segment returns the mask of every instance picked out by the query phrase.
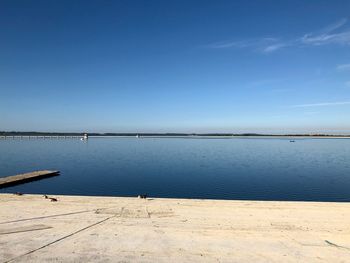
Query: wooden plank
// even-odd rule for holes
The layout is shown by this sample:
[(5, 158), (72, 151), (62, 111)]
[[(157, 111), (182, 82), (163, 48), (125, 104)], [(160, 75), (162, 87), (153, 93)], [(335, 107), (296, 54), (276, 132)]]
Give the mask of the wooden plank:
[(59, 171), (53, 170), (45, 170), (41, 171), (37, 171), (11, 176), (0, 178), (0, 188), (6, 187), (31, 181), (39, 180), (45, 178), (59, 175)]

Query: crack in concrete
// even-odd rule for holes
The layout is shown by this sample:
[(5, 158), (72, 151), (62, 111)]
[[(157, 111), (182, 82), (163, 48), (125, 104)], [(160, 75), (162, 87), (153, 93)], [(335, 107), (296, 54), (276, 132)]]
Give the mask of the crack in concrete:
[(16, 233), (27, 232), (31, 231), (44, 230), (52, 228), (51, 226), (43, 225), (32, 225), (30, 226), (18, 227), (7, 229), (0, 229), (0, 235), (12, 234)]
[(339, 248), (346, 249), (346, 250), (350, 250), (350, 248), (342, 246), (340, 246), (327, 240), (324, 241), (329, 245), (332, 246)]
[(49, 218), (54, 217), (70, 215), (84, 213), (88, 212), (95, 211), (95, 209), (93, 210), (87, 210), (75, 212), (60, 214), (51, 215), (47, 216), (36, 217), (23, 219), (16, 220), (10, 221), (0, 222), (0, 224), (5, 224), (19, 222), (33, 220)]
[(3, 262), (3, 263), (7, 263), (12, 262), (17, 259), (21, 257), (23, 257), (33, 253), (37, 251), (47, 247), (56, 243), (72, 236), (90, 228), (100, 224), (114, 217), (116, 217), (116, 215), (112, 215), (114, 216), (111, 216), (102, 220), (88, 226), (78, 230), (72, 233), (55, 240), (44, 245), (40, 247), (30, 251), (24, 254), (20, 255), (8, 260)]

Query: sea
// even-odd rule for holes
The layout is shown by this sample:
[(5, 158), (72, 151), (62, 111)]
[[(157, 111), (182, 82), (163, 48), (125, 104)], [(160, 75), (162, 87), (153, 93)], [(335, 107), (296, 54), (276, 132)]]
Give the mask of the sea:
[(142, 193), (150, 197), (167, 198), (184, 198), (207, 199), (295, 201), (315, 201), (350, 202), (350, 139), (342, 138), (323, 138), (251, 137), (230, 137), (226, 138), (210, 137), (90, 137), (86, 142), (75, 138), (67, 139), (0, 139), (0, 177), (40, 170), (59, 170), (61, 175), (40, 180), (0, 189), (0, 193), (12, 193), (19, 192), (27, 194), (110, 196), (136, 197)]

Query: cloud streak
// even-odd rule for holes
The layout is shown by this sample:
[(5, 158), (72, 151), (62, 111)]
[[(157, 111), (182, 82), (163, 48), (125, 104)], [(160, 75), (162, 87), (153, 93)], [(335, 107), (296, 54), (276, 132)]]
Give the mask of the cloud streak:
[(347, 20), (346, 18), (342, 18), (342, 19), (333, 24), (330, 25), (323, 29), (319, 32), (306, 34), (300, 39), (301, 43), (303, 43), (309, 45), (317, 45), (315, 46), (321, 45), (332, 44), (349, 45), (350, 43), (350, 29), (340, 32), (337, 33), (333, 31), (335, 31), (347, 24)]
[(345, 71), (350, 70), (350, 63), (348, 64), (342, 64), (337, 66), (337, 70), (341, 71)]
[(253, 48), (261, 46), (267, 46), (277, 42), (278, 40), (279, 39), (271, 38), (259, 38), (261, 39), (256, 38), (256, 39), (243, 40), (237, 41), (225, 41), (213, 43), (205, 46), (206, 48), (219, 49), (238, 48)]
[(231, 41), (219, 42), (207, 45), (206, 47), (216, 49), (243, 48), (251, 48), (256, 51), (263, 53), (272, 53), (284, 48), (293, 47), (313, 46), (332, 45), (330, 44), (337, 45), (350, 46), (350, 28), (345, 28), (348, 23), (348, 19), (343, 18), (338, 21), (320, 30), (314, 32), (308, 33), (300, 37), (293, 39), (286, 40), (286, 39), (273, 38), (269, 37), (268, 38), (252, 39), (235, 41)]
[(263, 48), (262, 51), (264, 53), (269, 53), (274, 52), (282, 48), (284, 48), (290, 45), (286, 43), (276, 43), (278, 44), (274, 44)]
[(346, 105), (350, 105), (350, 101), (343, 101), (339, 102), (324, 102), (320, 103), (306, 104), (302, 104), (290, 106), (293, 108), (300, 108), (317, 107), (329, 106)]

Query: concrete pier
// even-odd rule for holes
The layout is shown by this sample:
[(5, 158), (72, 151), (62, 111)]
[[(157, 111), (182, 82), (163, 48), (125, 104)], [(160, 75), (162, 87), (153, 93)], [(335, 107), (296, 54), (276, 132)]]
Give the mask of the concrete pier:
[(196, 200), (174, 199), (148, 199), (103, 197), (53, 196), (58, 199), (54, 203), (40, 195), (28, 195), (18, 196), (11, 194), (0, 194), (0, 262), (309, 262), (350, 262), (350, 203), (280, 202)]
[(59, 175), (59, 171), (53, 170), (55, 171), (46, 170), (42, 170), (44, 171), (35, 171), (33, 172), (16, 175), (4, 177), (0, 178), (0, 188), (7, 187), (13, 185), (20, 184), (31, 181), (39, 180), (45, 178)]

